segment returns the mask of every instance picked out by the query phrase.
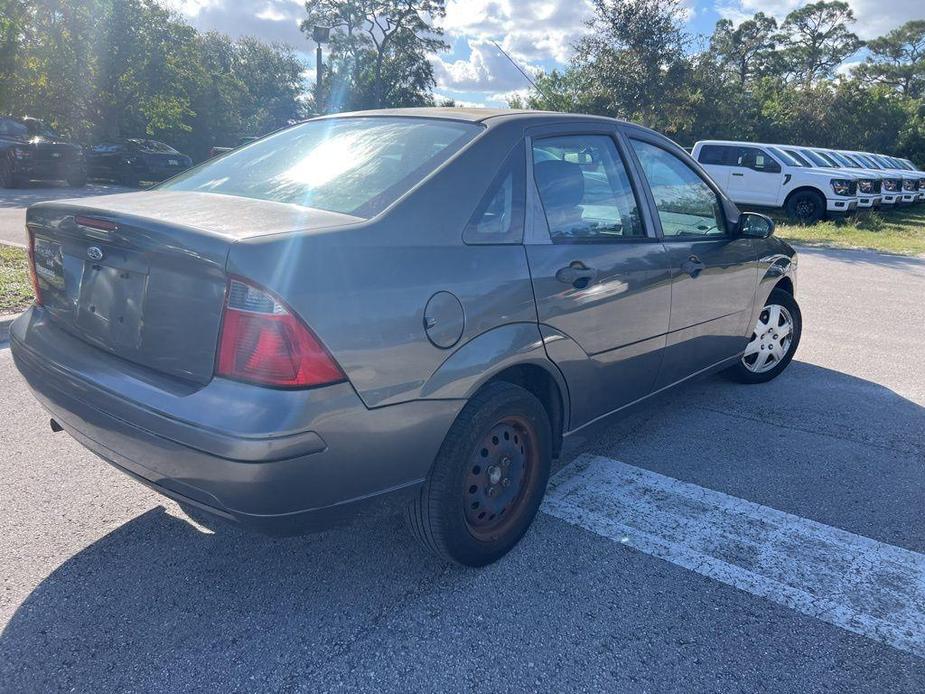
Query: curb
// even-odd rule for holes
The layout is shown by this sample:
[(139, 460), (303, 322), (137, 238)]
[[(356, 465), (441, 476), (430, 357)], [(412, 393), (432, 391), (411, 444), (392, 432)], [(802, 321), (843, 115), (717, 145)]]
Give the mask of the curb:
[(10, 326), (21, 314), (15, 314), (13, 315), (0, 316), (0, 343), (6, 342), (9, 338)]

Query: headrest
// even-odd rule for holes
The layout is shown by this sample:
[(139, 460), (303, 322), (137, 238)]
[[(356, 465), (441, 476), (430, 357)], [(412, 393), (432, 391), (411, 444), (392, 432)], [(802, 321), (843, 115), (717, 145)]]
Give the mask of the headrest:
[(569, 208), (577, 206), (583, 200), (585, 185), (584, 178), (581, 167), (577, 164), (561, 160), (538, 161), (534, 167), (534, 176), (544, 205), (554, 208)]

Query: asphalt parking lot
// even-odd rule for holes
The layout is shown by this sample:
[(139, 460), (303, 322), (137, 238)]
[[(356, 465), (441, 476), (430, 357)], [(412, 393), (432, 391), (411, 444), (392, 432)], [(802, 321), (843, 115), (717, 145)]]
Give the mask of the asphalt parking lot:
[(106, 183), (90, 183), (81, 188), (73, 188), (60, 184), (34, 182), (22, 188), (0, 190), (0, 243), (24, 246), (26, 242), (25, 227), (25, 217), (26, 209), (29, 205), (46, 200), (86, 197), (132, 191), (133, 189)]
[(13, 367), (8, 348), (0, 345), (0, 692), (79, 691), (653, 691), (922, 692), (925, 688), (925, 521), (925, 261), (856, 251), (802, 250), (798, 295), (805, 319), (803, 342), (791, 368), (772, 384), (745, 387), (711, 376), (569, 439), (549, 501), (525, 540), (504, 560), (481, 571), (441, 565), (411, 542), (400, 518), (385, 514), (305, 538), (269, 539), (221, 526), (211, 530), (188, 520), (178, 507), (97, 460), (64, 434), (55, 434)]

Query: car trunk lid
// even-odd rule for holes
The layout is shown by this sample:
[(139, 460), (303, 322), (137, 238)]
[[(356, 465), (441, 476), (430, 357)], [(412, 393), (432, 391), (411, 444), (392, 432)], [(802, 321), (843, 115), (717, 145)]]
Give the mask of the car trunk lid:
[(305, 229), (320, 229), (360, 221), (353, 217), (278, 203), (202, 193), (155, 191), (39, 204), (30, 208), (27, 217), (42, 305), (58, 326), (83, 340), (127, 360), (193, 382), (206, 383), (212, 378), (227, 281), (225, 266), (230, 246), (241, 238)]

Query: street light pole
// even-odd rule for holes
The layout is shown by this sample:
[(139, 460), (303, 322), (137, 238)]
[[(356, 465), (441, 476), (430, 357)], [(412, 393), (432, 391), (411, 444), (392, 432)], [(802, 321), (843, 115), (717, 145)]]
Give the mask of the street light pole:
[(313, 39), (317, 43), (316, 52), (316, 74), (315, 97), (315, 108), (319, 116), (322, 112), (322, 75), (323, 71), (322, 52), (322, 44), (328, 42), (330, 35), (330, 27), (315, 26), (313, 29)]

